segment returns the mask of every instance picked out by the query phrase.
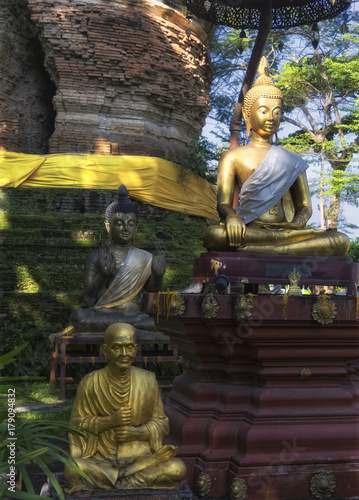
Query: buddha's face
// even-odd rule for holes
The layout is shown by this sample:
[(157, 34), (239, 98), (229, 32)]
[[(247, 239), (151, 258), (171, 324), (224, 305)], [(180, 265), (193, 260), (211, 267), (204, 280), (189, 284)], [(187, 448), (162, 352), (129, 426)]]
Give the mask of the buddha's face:
[(126, 213), (115, 213), (112, 218), (110, 224), (109, 229), (111, 236), (112, 241), (120, 245), (127, 245), (131, 244), (134, 240), (137, 230), (137, 218), (136, 214), (132, 212)]
[(260, 136), (266, 138), (275, 134), (279, 127), (282, 115), (282, 103), (281, 99), (275, 98), (259, 98), (254, 103), (252, 107), (249, 119), (251, 129)]
[(126, 370), (133, 362), (137, 352), (137, 345), (135, 342), (135, 332), (132, 326), (130, 325), (119, 323), (111, 325), (106, 331), (105, 336), (105, 343), (103, 346), (103, 351), (108, 360), (111, 367), (117, 370)]

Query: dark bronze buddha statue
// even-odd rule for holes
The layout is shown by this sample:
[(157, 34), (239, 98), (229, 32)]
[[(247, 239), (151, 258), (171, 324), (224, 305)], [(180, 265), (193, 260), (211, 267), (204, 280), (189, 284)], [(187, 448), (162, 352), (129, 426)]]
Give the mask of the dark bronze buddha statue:
[(122, 185), (118, 190), (118, 199), (106, 208), (105, 224), (109, 237), (108, 242), (90, 253), (85, 264), (84, 297), (84, 306), (74, 311), (70, 317), (70, 322), (77, 332), (97, 332), (104, 331), (111, 323), (122, 322), (131, 324), (139, 330), (155, 330), (154, 322), (141, 309), (141, 291), (156, 292), (161, 289), (163, 277), (166, 268), (163, 251), (158, 249), (155, 255), (134, 246), (135, 236), (137, 232), (138, 212), (136, 205), (129, 198), (127, 189)]

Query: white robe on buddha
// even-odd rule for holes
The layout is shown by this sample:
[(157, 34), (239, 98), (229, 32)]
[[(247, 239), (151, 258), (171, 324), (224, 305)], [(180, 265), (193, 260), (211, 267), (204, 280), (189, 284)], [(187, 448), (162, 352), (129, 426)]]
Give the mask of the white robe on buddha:
[(123, 264), (115, 277), (107, 289), (102, 295), (94, 306), (95, 309), (103, 307), (110, 308), (116, 308), (130, 301), (139, 294), (151, 274), (152, 258), (152, 254), (144, 250), (132, 247), (129, 251)]
[(308, 167), (308, 163), (297, 154), (281, 146), (277, 146), (273, 145), (265, 159), (255, 172), (246, 180), (241, 188), (239, 203), (235, 209), (239, 217), (247, 224), (257, 219), (277, 204), (284, 195), (290, 188), (301, 173), (305, 171)]

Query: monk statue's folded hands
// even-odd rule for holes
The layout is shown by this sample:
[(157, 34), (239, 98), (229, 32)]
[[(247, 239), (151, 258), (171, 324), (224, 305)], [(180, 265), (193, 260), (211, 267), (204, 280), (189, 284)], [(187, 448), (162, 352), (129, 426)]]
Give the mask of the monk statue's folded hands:
[(111, 415), (112, 427), (125, 426), (129, 425), (131, 418), (131, 408), (130, 406), (126, 406), (118, 409)]
[(116, 427), (115, 431), (116, 433), (116, 438), (119, 443), (129, 442), (134, 441), (146, 441), (148, 438), (148, 429), (144, 426), (137, 427), (129, 425), (125, 425), (120, 427)]

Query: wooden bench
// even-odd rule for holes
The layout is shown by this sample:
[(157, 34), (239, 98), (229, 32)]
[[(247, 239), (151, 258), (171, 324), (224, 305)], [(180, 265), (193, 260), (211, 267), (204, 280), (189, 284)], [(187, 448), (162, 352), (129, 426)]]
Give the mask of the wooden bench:
[[(50, 383), (53, 388), (59, 386), (59, 396), (61, 400), (65, 400), (66, 372), (67, 365), (72, 364), (84, 364), (107, 363), (108, 361), (103, 352), (103, 333), (99, 334), (82, 333), (72, 336), (55, 336), (53, 343), (53, 348), (51, 356), (50, 379)], [(138, 349), (134, 365), (139, 365), (150, 362), (177, 362), (181, 359), (176, 348), (171, 348), (169, 336), (154, 332), (149, 334), (139, 335), (137, 339)], [(58, 370), (60, 373), (58, 377)]]

